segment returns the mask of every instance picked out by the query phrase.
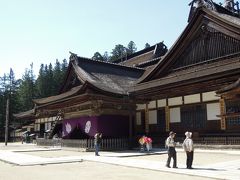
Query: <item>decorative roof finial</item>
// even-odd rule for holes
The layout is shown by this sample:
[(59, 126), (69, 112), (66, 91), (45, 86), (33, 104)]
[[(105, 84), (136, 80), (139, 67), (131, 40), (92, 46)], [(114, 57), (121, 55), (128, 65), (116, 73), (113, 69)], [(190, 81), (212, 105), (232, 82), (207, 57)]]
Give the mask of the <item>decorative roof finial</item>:
[(188, 22), (190, 21), (193, 16), (194, 12), (195, 14), (196, 9), (203, 7), (211, 10), (216, 10), (215, 6), (212, 0), (192, 0), (189, 4), (189, 6), (191, 6), (189, 15)]
[(239, 6), (239, 2), (237, 0), (236, 4), (234, 0), (225, 0), (224, 3), (224, 7), (230, 11), (234, 13), (240, 14)]
[(70, 61), (77, 60), (77, 54), (73, 53), (70, 51), (68, 52), (71, 54), (69, 59)]

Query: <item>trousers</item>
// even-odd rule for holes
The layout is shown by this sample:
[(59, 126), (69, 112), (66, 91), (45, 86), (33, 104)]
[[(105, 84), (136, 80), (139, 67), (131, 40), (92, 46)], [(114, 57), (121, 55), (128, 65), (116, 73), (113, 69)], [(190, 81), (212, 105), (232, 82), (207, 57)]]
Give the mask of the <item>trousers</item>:
[(177, 158), (176, 151), (174, 147), (169, 147), (168, 150), (168, 157), (167, 161), (166, 166), (170, 166), (171, 158), (173, 158), (173, 167), (177, 167)]
[(192, 151), (190, 152), (186, 152), (187, 158), (186, 162), (187, 168), (192, 168), (193, 156), (194, 152)]

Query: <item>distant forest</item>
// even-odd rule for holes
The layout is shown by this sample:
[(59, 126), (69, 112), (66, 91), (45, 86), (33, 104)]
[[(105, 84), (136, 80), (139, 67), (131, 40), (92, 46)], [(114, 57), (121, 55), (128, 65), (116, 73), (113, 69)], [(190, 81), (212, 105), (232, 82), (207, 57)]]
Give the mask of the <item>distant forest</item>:
[[(34, 74), (33, 69), (33, 64), (31, 64), (29, 68), (27, 68), (23, 74), (21, 79), (16, 79), (13, 69), (3, 75), (0, 79), (0, 136), (3, 134), (4, 130), (6, 115), (6, 104), (7, 98), (9, 98), (10, 104), (10, 118), (10, 124), (14, 123), (15, 119), (14, 120), (13, 114), (26, 111), (32, 109), (34, 105), (32, 99), (42, 98), (58, 94), (64, 78), (68, 65), (66, 58), (60, 62), (57, 59), (54, 65), (50, 64), (41, 64), (37, 78)], [(111, 53), (105, 52), (102, 54), (98, 52), (94, 53), (92, 60), (109, 61), (113, 61), (131, 54), (137, 51), (137, 47), (133, 41), (130, 41), (126, 47), (120, 44), (116, 45), (112, 50)], [(147, 42), (145, 48), (151, 47)]]

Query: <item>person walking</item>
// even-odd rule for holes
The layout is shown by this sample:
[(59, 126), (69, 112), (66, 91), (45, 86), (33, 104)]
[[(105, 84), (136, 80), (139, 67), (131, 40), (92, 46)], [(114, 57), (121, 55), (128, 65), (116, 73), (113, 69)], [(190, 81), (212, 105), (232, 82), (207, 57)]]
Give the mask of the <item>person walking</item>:
[(100, 156), (99, 153), (100, 146), (102, 139), (102, 134), (100, 133), (96, 133), (94, 137), (94, 141), (95, 151), (95, 156)]
[(177, 165), (177, 157), (175, 148), (176, 146), (176, 142), (174, 140), (176, 133), (175, 134), (172, 130), (169, 134), (169, 136), (166, 140), (166, 146), (168, 149), (168, 158), (166, 163), (166, 167), (170, 168), (171, 157), (172, 159), (173, 157), (173, 168), (178, 168)]
[(187, 169), (193, 169), (192, 166), (194, 151), (192, 136), (192, 133), (187, 131), (185, 134), (186, 137), (182, 145), (184, 150), (186, 153), (187, 158), (186, 163)]

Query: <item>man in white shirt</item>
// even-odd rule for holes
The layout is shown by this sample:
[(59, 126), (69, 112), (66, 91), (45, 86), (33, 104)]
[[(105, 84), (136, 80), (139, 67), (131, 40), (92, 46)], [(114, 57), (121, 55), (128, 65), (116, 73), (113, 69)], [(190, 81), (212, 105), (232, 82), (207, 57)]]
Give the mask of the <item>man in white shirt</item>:
[(186, 153), (187, 158), (186, 163), (188, 169), (194, 169), (192, 168), (193, 156), (194, 152), (193, 141), (191, 137), (192, 137), (192, 133), (190, 132), (186, 132), (185, 135), (186, 137), (182, 145), (184, 150)]
[(166, 165), (166, 167), (170, 168), (171, 157), (172, 159), (173, 157), (173, 168), (177, 168), (177, 160), (175, 146), (176, 146), (176, 142), (174, 140), (176, 133), (175, 134), (172, 130), (169, 134), (169, 136), (166, 140), (166, 145), (168, 149), (168, 157)]

